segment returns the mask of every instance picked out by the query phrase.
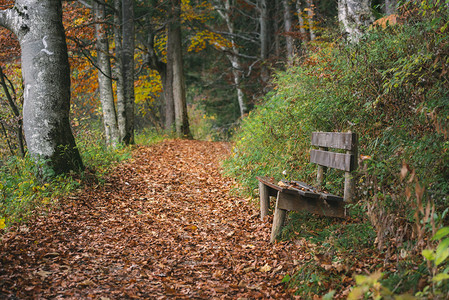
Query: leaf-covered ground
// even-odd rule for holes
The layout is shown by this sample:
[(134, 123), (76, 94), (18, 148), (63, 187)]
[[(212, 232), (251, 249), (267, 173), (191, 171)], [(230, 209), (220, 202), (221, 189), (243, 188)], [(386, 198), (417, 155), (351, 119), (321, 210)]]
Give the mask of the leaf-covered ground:
[(231, 180), (220, 175), (219, 162), (228, 152), (228, 144), (181, 140), (171, 140), (149, 147), (139, 147), (134, 152), (133, 159), (117, 167), (104, 185), (87, 187), (76, 195), (60, 201), (59, 207), (47, 214), (36, 217), (27, 224), (11, 230), (3, 236), (0, 246), (0, 298), (19, 299), (29, 298), (38, 299), (56, 298), (95, 299), (171, 298), (182, 299), (292, 298), (291, 293), (281, 281), (285, 274), (292, 274), (295, 267), (304, 257), (297, 242), (269, 244), (270, 220), (261, 221), (255, 206), (247, 200), (230, 196)]

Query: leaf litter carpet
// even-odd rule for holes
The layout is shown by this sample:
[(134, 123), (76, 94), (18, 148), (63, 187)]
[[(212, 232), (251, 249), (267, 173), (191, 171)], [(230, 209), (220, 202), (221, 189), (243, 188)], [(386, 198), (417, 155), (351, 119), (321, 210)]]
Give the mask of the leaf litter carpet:
[(3, 235), (0, 247), (0, 299), (7, 299), (240, 299), (288, 299), (294, 297), (281, 281), (285, 274), (292, 274), (301, 257), (300, 248), (293, 242), (268, 244), (271, 220), (260, 221), (257, 206), (248, 200), (230, 196), (233, 181), (220, 175), (219, 161), (228, 155), (229, 144), (183, 140), (170, 140), (153, 146), (136, 148), (132, 159), (116, 167), (103, 186), (93, 184), (74, 195), (60, 200), (59, 207), (48, 213), (37, 216), (24, 225), (12, 229)]

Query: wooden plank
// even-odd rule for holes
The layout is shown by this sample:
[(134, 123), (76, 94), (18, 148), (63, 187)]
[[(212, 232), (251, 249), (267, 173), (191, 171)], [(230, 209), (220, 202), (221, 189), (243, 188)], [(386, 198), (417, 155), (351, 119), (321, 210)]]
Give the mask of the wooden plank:
[[(297, 193), (303, 196), (313, 198), (318, 198), (320, 197), (319, 193), (315, 192), (312, 187), (306, 187), (297, 183), (297, 181), (290, 181), (282, 180), (282, 181), (286, 186), (284, 190), (281, 192), (286, 192), (291, 194), (295, 194)], [(304, 189), (306, 190), (303, 190), (299, 189), (292, 186), (292, 183)]]
[(255, 178), (269, 187), (278, 191), (284, 191), (285, 189), (285, 188), (278, 185), (274, 183), (267, 177), (260, 177), (258, 176)]
[(310, 153), (311, 157), (310, 161), (318, 164), (324, 166), (342, 170), (345, 171), (352, 171), (354, 168), (354, 155), (341, 153), (330, 152), (312, 149)]
[(281, 196), (283, 193), (279, 192), (278, 194), (273, 220), (271, 235), (270, 239), (270, 243), (274, 243), (281, 230), (286, 218), (287, 211), (283, 209), (279, 208), (278, 203), (279, 205), (279, 200)]
[(357, 143), (357, 134), (349, 132), (348, 133), (336, 132), (313, 132), (311, 142), (312, 146), (325, 147), (348, 150), (352, 150)]
[(270, 197), (268, 188), (264, 183), (260, 182), (259, 183), (259, 187), (260, 207), (260, 217), (263, 222), (264, 217), (268, 215)]
[(345, 218), (345, 202), (341, 201), (327, 201), (323, 199), (312, 199), (300, 196), (301, 195), (293, 195), (285, 193), (279, 193), (277, 201), (277, 209), (290, 210), (295, 211), (299, 211), (304, 210), (314, 214), (330, 217), (334, 217)]
[(345, 198), (336, 195), (325, 193), (320, 193), (320, 198), (327, 201), (343, 201), (344, 199)]

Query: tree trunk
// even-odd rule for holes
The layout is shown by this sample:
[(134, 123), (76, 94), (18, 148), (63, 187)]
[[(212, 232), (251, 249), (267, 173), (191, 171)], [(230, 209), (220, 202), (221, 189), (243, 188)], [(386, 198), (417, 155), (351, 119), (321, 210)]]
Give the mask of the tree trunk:
[(175, 108), (173, 90), (173, 71), (174, 49), (173, 51), (174, 44), (172, 40), (173, 36), (170, 29), (172, 25), (170, 23), (167, 32), (167, 46), (166, 50), (167, 56), (167, 60), (165, 77), (161, 77), (165, 83), (164, 86), (165, 113), (165, 130), (171, 133), (176, 132), (175, 119)]
[(168, 42), (170, 55), (171, 60), (167, 60), (167, 64), (171, 66), (172, 76), (173, 94), (175, 117), (175, 127), (177, 136), (190, 138), (191, 136), (188, 119), (186, 100), (185, 86), (183, 65), (182, 52), (181, 25), (180, 17), (181, 13), (181, 4), (179, 0), (172, 0), (173, 8), (173, 12), (172, 21), (169, 25), (168, 34)]
[(116, 84), (117, 118), (117, 122), (119, 133), (119, 137), (121, 142), (123, 142), (123, 137), (125, 136), (126, 128), (126, 105), (125, 101), (124, 80), (122, 62), (122, 5), (121, 0), (114, 0), (114, 30), (115, 52), (115, 63), (114, 74), (117, 79)]
[(134, 87), (134, 52), (135, 48), (134, 35), (134, 15), (133, 0), (122, 0), (122, 43), (122, 72), (124, 80), (123, 84), (125, 98), (124, 105), (125, 111), (120, 113), (124, 114), (125, 118), (123, 126), (119, 128), (122, 140), (126, 144), (134, 144), (134, 104), (135, 100)]
[[(217, 4), (216, 5), (216, 9), (219, 14), (224, 20), (228, 29), (228, 31), (231, 37), (232, 51), (226, 55), (231, 64), (234, 83), (235, 88), (237, 93), (237, 98), (239, 106), (241, 117), (243, 117), (247, 111), (247, 108), (245, 104), (243, 91), (241, 87), (242, 67), (238, 55), (239, 55), (239, 51), (234, 39), (234, 25), (230, 13), (232, 8), (230, 0), (226, 0), (225, 3), (224, 9)], [(227, 48), (222, 50), (228, 50)]]
[(309, 28), (310, 40), (313, 41), (316, 37), (313, 26), (314, 26), (313, 15), (314, 17), (314, 5), (312, 0), (307, 0), (307, 4), (308, 8), (307, 12), (308, 18)]
[(281, 0), (283, 1), (284, 13), (284, 26), (286, 37), (287, 62), (290, 66), (291, 65), (293, 61), (294, 51), (294, 43), (292, 35), (291, 37), (292, 19), (292, 13), (291, 15), (289, 0)]
[(296, 9), (298, 17), (299, 29), (301, 34), (301, 38), (304, 39), (306, 37), (306, 33), (304, 21), (303, 14), (301, 6), (301, 0), (297, 0), (296, 3)]
[(259, 3), (260, 17), (259, 15), (260, 33), (260, 56), (262, 61), (261, 78), (264, 83), (268, 83), (269, 79), (269, 74), (268, 69), (266, 65), (266, 62), (268, 58), (269, 44), (269, 11), (267, 5), (267, 0), (260, 0)]
[(72, 133), (69, 120), (70, 100), (70, 73), (64, 29), (62, 23), (62, 6), (60, 0), (17, 0), (14, 8), (0, 11), (0, 24), (11, 30), (17, 35), (21, 48), (22, 73), (24, 88), (24, 96), (23, 115), (25, 136), (29, 151), (39, 164), (42, 177), (72, 171), (79, 171), (84, 167)]
[(365, 29), (373, 22), (374, 18), (371, 11), (371, 0), (338, 0), (338, 18), (343, 28), (343, 33), (347, 36), (347, 40), (350, 42), (357, 43), (362, 35)]
[(106, 144), (111, 147), (116, 148), (120, 138), (118, 129), (116, 112), (115, 108), (112, 81), (112, 76), (109, 53), (109, 44), (106, 26), (101, 22), (105, 22), (105, 9), (104, 4), (99, 4), (96, 2), (93, 3), (93, 8), (95, 20), (95, 27), (97, 43), (97, 49), (98, 73), (99, 91), (103, 114), (103, 121), (106, 140)]
[(385, 13), (388, 17), (388, 15), (396, 14), (397, 12), (397, 0), (385, 0)]

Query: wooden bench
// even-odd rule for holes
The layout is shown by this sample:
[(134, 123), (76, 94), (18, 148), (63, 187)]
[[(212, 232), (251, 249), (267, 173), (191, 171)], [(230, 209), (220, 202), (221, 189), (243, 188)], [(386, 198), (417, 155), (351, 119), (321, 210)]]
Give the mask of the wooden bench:
[[(310, 153), (310, 161), (318, 165), (317, 176), (317, 182), (319, 187), (323, 184), (326, 172), (328, 167), (345, 171), (344, 197), (342, 197), (323, 192), (318, 189), (299, 181), (283, 181), (277, 182), (273, 178), (263, 177), (256, 177), (259, 181), (260, 211), (261, 219), (268, 215), (270, 196), (276, 196), (276, 204), (272, 228), (271, 239), (273, 243), (280, 232), (285, 220), (287, 211), (297, 211), (304, 210), (311, 213), (331, 217), (345, 218), (346, 214), (345, 204), (351, 202), (353, 197), (354, 180), (351, 173), (357, 168), (357, 154), (358, 138), (356, 133), (320, 132), (312, 132), (311, 145), (319, 149), (312, 149)], [(341, 149), (346, 151), (346, 153), (341, 153), (329, 151), (329, 148), (334, 149)]]

